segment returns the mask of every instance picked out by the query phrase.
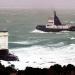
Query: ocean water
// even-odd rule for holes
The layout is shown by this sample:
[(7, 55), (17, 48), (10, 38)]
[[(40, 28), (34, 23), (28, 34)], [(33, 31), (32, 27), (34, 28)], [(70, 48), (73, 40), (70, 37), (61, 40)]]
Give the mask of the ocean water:
[[(3, 65), (7, 66), (13, 64), (14, 64), (16, 69), (24, 69), (28, 66), (33, 67), (45, 68), (49, 68), (50, 66), (55, 64), (59, 64), (63, 66), (64, 65), (71, 64), (75, 65), (75, 32), (70, 32), (66, 31), (60, 32), (47, 32), (49, 33), (45, 32), (36, 30), (35, 28), (37, 24), (46, 24), (48, 19), (48, 18), (53, 16), (53, 11), (51, 10), (39, 10), (33, 9), (31, 10), (25, 9), (21, 10), (0, 10), (0, 29), (7, 30), (8, 30), (9, 34), (9, 50), (11, 53), (16, 55), (17, 57), (18, 55), (19, 61), (13, 61), (15, 62), (11, 61), (10, 63), (5, 61), (1, 60)], [(75, 10), (56, 10), (57, 14), (59, 17), (62, 23), (68, 23), (75, 24)]]

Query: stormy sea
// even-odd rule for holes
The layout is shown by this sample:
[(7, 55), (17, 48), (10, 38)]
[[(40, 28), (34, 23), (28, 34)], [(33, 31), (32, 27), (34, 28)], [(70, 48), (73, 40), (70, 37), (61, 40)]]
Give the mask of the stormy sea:
[[(9, 52), (17, 56), (18, 56), (19, 60), (20, 61), (9, 61), (9, 62), (1, 60), (1, 63), (6, 66), (11, 65), (9, 64), (14, 64), (16, 69), (24, 69), (29, 66), (29, 67), (48, 68), (52, 65), (57, 64), (64, 65), (71, 64), (75, 65), (75, 31), (73, 32), (66, 31), (58, 32), (46, 32), (40, 31), (35, 29), (38, 23), (39, 24), (46, 24), (48, 20), (49, 17), (53, 17), (53, 10), (47, 9), (46, 10), (44, 9), (40, 10), (42, 9), (23, 9), (19, 10), (15, 9), (11, 9), (7, 10), (1, 9), (0, 12), (0, 29), (7, 30), (9, 33)], [(67, 23), (71, 24), (75, 24), (75, 10), (56, 10), (57, 15), (60, 19), (63, 24)]]

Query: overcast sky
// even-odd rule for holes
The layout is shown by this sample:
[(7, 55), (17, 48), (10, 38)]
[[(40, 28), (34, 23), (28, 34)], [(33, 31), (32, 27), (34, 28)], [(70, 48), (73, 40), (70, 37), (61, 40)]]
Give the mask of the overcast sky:
[(0, 0), (0, 8), (66, 8), (75, 9), (75, 0)]

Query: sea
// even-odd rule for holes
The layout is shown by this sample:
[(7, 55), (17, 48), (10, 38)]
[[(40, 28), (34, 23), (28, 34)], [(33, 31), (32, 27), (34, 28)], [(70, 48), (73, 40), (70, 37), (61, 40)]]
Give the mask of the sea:
[[(75, 31), (72, 32), (72, 31), (53, 32), (45, 32), (37, 30), (36, 31), (36, 26), (39, 24), (47, 24), (48, 18), (52, 18), (53, 16), (53, 10), (51, 9), (0, 9), (0, 29), (7, 30), (9, 33), (9, 41), (8, 45), (9, 47), (9, 52), (19, 57), (19, 61), (8, 61), (1, 60), (1, 63), (6, 66), (8, 66), (12, 64), (15, 65), (15, 68), (18, 69), (22, 70), (26, 68), (26, 67), (43, 68), (48, 68), (52, 65), (56, 64), (60, 64), (61, 66), (69, 64), (71, 64), (75, 65)], [(60, 19), (60, 21), (64, 24), (75, 24), (75, 10), (71, 10), (63, 9), (64, 10), (59, 9), (61, 10), (56, 10), (57, 15)]]

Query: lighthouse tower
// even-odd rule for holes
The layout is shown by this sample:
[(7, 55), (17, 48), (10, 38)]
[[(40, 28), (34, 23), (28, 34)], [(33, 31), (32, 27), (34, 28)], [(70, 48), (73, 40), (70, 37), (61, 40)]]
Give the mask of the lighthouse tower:
[(4, 55), (8, 53), (8, 31), (0, 31), (0, 56)]
[(18, 60), (17, 56), (13, 55), (14, 54), (9, 53), (8, 44), (8, 31), (0, 31), (0, 60), (11, 61), (13, 61)]
[(7, 49), (8, 49), (8, 32), (6, 31), (0, 31), (0, 50)]

